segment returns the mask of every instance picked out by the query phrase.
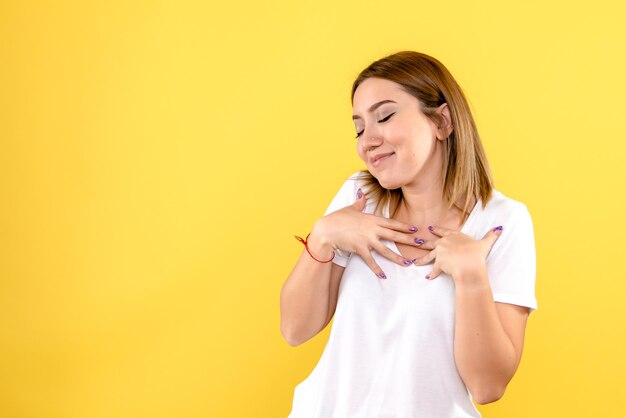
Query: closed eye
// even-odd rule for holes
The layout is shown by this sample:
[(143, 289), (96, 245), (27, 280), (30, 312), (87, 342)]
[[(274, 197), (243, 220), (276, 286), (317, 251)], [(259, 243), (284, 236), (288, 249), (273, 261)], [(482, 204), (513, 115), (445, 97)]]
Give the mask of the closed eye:
[(392, 115), (393, 116), (395, 113), (395, 112), (388, 115), (388, 116), (384, 118), (377, 122), (384, 122), (390, 119)]
[[(386, 117), (378, 121), (380, 123), (382, 123), (388, 121), (395, 113), (396, 112), (392, 113)], [(357, 136), (354, 138), (359, 138), (362, 134), (364, 131), (364, 130), (362, 131), (357, 133)]]

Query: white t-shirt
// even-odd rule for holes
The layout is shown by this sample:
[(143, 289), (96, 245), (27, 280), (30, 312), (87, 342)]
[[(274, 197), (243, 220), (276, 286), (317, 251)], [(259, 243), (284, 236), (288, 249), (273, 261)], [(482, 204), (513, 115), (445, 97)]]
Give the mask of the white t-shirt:
[[(311, 374), (295, 388), (290, 418), (456, 418), (481, 416), (456, 368), (453, 347), (455, 319), (455, 290), (452, 278), (444, 273), (431, 281), (424, 278), (432, 269), (433, 265), (403, 267), (372, 251), (372, 255), (387, 276), (387, 280), (377, 278), (359, 255), (337, 251), (333, 262), (345, 267), (339, 289), (337, 305), (329, 338), (321, 357)], [(530, 307), (530, 313), (537, 308), (535, 293), (536, 262), (533, 226), (530, 215), (525, 205), (513, 200), (494, 190), (490, 200), (483, 210), (480, 199), (460, 231), (478, 240), (491, 228), (502, 224), (503, 230), (487, 258), (488, 275), (494, 301)], [(327, 209), (326, 215), (353, 203), (361, 183), (353, 175), (341, 188)], [(364, 212), (373, 214), (375, 202), (368, 201)], [(398, 247), (392, 241), (382, 242), (398, 254)], [(383, 215), (389, 217), (388, 204)]]

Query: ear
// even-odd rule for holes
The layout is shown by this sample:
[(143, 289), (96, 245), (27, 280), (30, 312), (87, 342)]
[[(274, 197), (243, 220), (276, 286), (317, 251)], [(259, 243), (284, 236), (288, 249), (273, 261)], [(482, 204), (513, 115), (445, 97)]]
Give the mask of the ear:
[(438, 130), (438, 134), (437, 138), (441, 140), (447, 139), (453, 130), (450, 113), (449, 107), (447, 103), (443, 103), (443, 104), (439, 106), (436, 112), (441, 116), (442, 123)]

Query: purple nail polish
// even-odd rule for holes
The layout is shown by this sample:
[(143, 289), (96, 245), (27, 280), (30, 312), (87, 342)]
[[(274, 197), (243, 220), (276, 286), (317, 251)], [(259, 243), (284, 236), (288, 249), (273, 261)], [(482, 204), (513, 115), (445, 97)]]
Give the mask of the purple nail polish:
[(419, 239), (417, 238), (413, 241), (415, 241), (415, 243), (420, 245), (424, 243), (424, 240), (423, 239)]
[(364, 196), (363, 195), (361, 188), (360, 187), (357, 191), (357, 195), (358, 199), (360, 199)]
[(416, 263), (414, 262), (418, 259), (416, 258), (412, 260), (412, 263)]
[(434, 228), (432, 227), (434, 226), (429, 226), (428, 229), (432, 232)]
[(427, 276), (426, 274), (425, 279), (430, 280), (430, 276), (428, 274)]
[(404, 261), (403, 259), (403, 263), (406, 265), (411, 265), (412, 263), (412, 261), (410, 260), (405, 259)]
[(416, 232), (418, 230), (417, 227), (412, 226), (408, 229), (412, 232)]
[(495, 228), (494, 227), (493, 232), (499, 231), (502, 231), (503, 230), (503, 226), (499, 226)]
[(378, 275), (381, 279), (387, 279), (387, 278), (384, 272), (381, 271)]

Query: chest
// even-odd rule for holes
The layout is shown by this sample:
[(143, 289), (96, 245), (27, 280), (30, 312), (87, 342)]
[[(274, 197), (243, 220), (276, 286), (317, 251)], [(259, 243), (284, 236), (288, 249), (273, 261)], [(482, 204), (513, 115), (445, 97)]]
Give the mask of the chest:
[[(430, 253), (431, 249), (417, 247), (419, 246), (395, 242), (396, 246), (402, 256), (407, 259), (412, 260), (426, 255)], [(427, 226), (418, 227), (418, 231), (412, 236), (424, 240), (428, 244), (434, 244), (435, 241), (441, 239), (441, 237), (430, 232)], [(459, 222), (460, 218), (455, 219), (457, 220), (452, 220), (445, 222), (441, 222), (438, 226), (454, 230), (460, 230)], [(412, 222), (402, 219), (396, 219), (410, 224)]]
[[(455, 300), (455, 291), (452, 279), (444, 274), (431, 282), (423, 277), (432, 269), (432, 265), (403, 267), (386, 259), (374, 251), (373, 256), (375, 260), (387, 274), (387, 280), (380, 280), (373, 276), (370, 269), (358, 255), (353, 255), (345, 271), (340, 285), (338, 302), (335, 319), (335, 326), (347, 325), (350, 334), (358, 333), (360, 342), (367, 341), (367, 345), (378, 344), (381, 339), (411, 341), (419, 345), (426, 343), (435, 333), (451, 337), (454, 322)], [(393, 249), (393, 245), (389, 243), (389, 248)]]
[[(430, 232), (427, 226), (432, 225), (423, 219), (419, 219), (419, 214), (410, 213), (403, 204), (397, 207), (390, 204), (387, 212), (392, 214), (389, 218), (399, 221), (418, 227), (418, 231), (412, 236), (423, 240), (428, 244), (432, 244), (441, 237)], [(462, 226), (462, 211), (456, 206), (454, 206), (447, 211), (443, 217), (439, 217), (435, 225), (452, 230), (461, 230)], [(412, 260), (427, 255), (431, 250), (427, 248), (421, 248), (418, 246), (396, 242), (395, 245), (402, 256), (406, 259)]]

